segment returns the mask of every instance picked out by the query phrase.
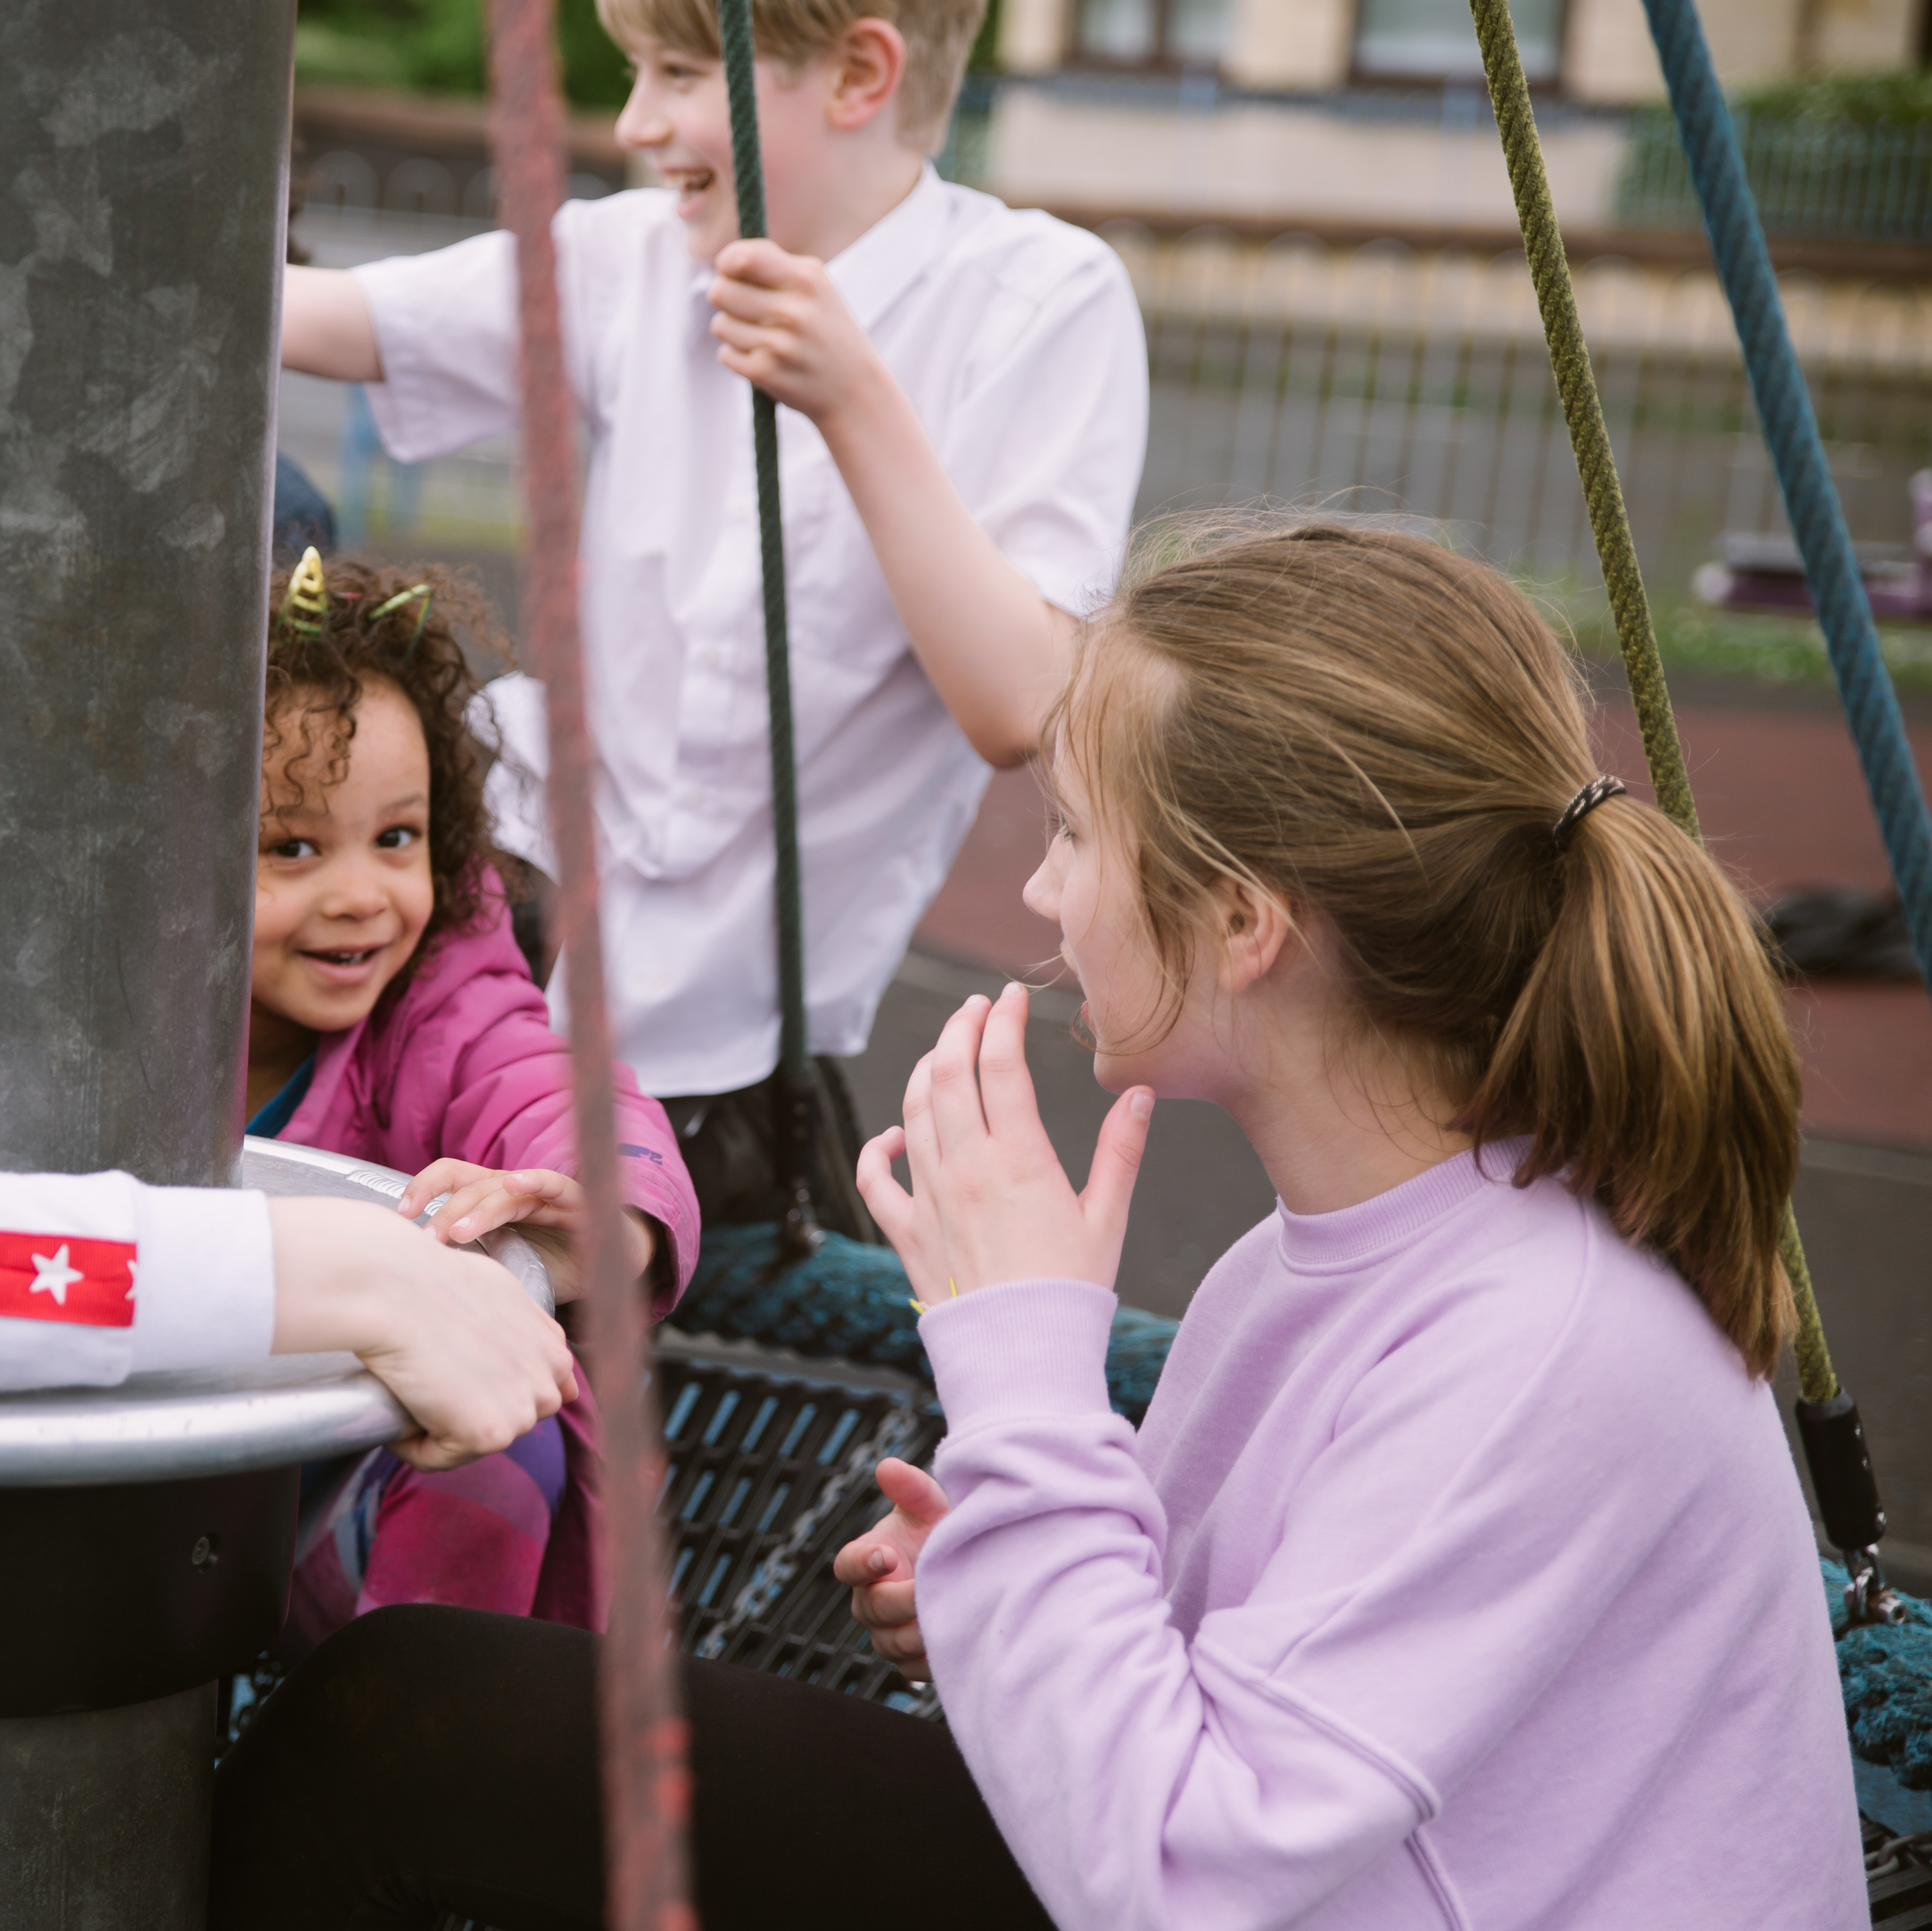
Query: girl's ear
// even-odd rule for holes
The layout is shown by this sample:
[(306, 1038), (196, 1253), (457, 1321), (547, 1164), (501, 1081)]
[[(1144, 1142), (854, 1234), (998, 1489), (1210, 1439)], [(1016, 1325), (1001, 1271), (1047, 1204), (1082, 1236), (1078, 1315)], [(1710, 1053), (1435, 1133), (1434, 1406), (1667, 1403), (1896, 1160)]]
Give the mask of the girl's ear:
[(1217, 916), (1221, 954), (1219, 976), (1222, 989), (1232, 994), (1244, 991), (1269, 972), (1296, 931), (1286, 910), (1277, 899), (1258, 892), (1244, 882), (1224, 880), (1216, 887), (1213, 898)]

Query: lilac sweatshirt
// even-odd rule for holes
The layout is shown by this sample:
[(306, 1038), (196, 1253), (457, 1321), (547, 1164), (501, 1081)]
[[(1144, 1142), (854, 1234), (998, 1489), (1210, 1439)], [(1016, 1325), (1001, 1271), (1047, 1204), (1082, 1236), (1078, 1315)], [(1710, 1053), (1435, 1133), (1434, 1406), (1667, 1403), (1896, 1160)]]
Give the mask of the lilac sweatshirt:
[(1277, 1210), (1215, 1265), (1190, 1307), (1140, 1435), (1109, 1411), (1102, 1369), (1114, 1297), (1077, 1280), (1016, 1281), (938, 1305), (920, 1324), (950, 1425), (935, 1468), (954, 1505), (920, 1558), (920, 1620), (952, 1729), (1007, 1841), (1060, 1931), (1216, 1931), (1308, 1925), (1327, 1931), (1657, 1931), (1725, 1925), (1840, 1931), (1868, 1923), (1846, 1734), (1812, 1535), (1774, 1405), (1673, 1270), (1624, 1244), (1600, 1212), (1549, 1180), (1519, 1191), (1504, 1183), (1520, 1148), (1456, 1158), (1364, 1204), (1317, 1217)]

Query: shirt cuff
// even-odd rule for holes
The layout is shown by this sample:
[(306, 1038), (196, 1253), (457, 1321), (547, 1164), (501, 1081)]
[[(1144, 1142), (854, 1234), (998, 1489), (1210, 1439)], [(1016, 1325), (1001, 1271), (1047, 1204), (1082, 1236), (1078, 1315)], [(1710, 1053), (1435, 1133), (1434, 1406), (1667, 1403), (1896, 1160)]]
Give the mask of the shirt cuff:
[(275, 1309), (273, 1242), (266, 1198), (262, 1193), (238, 1190), (146, 1187), (140, 1199), (139, 1270), (131, 1372), (239, 1366), (265, 1360), (271, 1352)]
[(1070, 1279), (1032, 1279), (1000, 1284), (938, 1303), (920, 1319), (919, 1332), (934, 1369), (937, 1392), (950, 1433), (1007, 1417), (1112, 1413), (1104, 1366), (1117, 1297), (1096, 1284)]

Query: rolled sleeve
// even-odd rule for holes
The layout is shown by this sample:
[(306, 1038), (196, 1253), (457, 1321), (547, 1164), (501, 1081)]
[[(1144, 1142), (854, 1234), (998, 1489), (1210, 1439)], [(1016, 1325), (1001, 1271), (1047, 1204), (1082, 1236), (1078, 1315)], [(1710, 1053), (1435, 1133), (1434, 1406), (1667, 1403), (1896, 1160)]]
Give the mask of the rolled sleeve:
[(518, 418), (517, 281), (512, 237), (496, 231), (424, 255), (389, 258), (352, 269), (370, 311), (386, 379), (364, 389), (387, 452), (397, 461), (416, 462), (442, 456), (476, 441), (514, 430)]
[(272, 1349), (275, 1308), (273, 1238), (266, 1196), (256, 1192), (142, 1188), (139, 1202), (140, 1265), (131, 1372), (240, 1366), (266, 1359)]
[(0, 1317), (0, 1389), (115, 1385), (134, 1372), (237, 1366), (262, 1359), (271, 1351), (274, 1312), (274, 1256), (266, 1201), (259, 1192), (146, 1186), (123, 1172), (89, 1174), (0, 1174), (0, 1232), (10, 1277)]

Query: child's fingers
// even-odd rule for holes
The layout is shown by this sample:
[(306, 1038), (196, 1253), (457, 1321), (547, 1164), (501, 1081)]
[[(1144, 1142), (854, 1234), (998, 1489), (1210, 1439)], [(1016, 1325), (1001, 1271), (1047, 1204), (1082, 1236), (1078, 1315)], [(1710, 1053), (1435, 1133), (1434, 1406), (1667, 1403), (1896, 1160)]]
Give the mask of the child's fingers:
[(790, 289), (779, 289), (736, 278), (719, 277), (712, 283), (707, 295), (714, 310), (713, 326), (719, 316), (762, 327), (797, 328), (800, 321), (799, 300)]
[(1080, 1204), (1090, 1234), (1104, 1242), (1115, 1266), (1123, 1244), (1131, 1201), (1150, 1129), (1155, 1095), (1146, 1087), (1136, 1087), (1119, 1097), (1102, 1123)]
[(931, 1666), (924, 1650), (922, 1636), (916, 1620), (904, 1627), (870, 1632), (873, 1648), (909, 1682), (922, 1684), (932, 1680)]
[(530, 1219), (554, 1223), (560, 1216), (535, 1198), (504, 1185), (504, 1176), (493, 1175), (489, 1182), (458, 1194), (430, 1223), (433, 1230), (446, 1230), (448, 1240), (458, 1243), (472, 1242), (487, 1233), (510, 1222)]
[(481, 1204), (500, 1190), (500, 1175), (487, 1171), (478, 1176), (466, 1180), (454, 1189), (428, 1222), (429, 1230), (436, 1238), (444, 1242), (468, 1237), (455, 1233), (458, 1223), (466, 1220)]
[(908, 1164), (915, 1193), (929, 1191), (937, 1183), (940, 1156), (932, 1111), (932, 1054), (929, 1053), (918, 1060), (909, 1079), (902, 1106), (902, 1153)]
[(810, 286), (814, 271), (821, 266), (814, 258), (791, 255), (767, 238), (734, 241), (719, 252), (715, 263), (720, 279), (769, 289)]
[(853, 1618), (873, 1632), (890, 1632), (916, 1624), (915, 1588), (911, 1580), (905, 1579), (854, 1587), (852, 1609)]
[(1025, 1055), (1025, 1033), (1029, 1003), (1025, 987), (1010, 982), (988, 1012), (980, 1045), (977, 1066), (980, 1099), (989, 1131), (1007, 1144), (1028, 1148), (1044, 1140), (1045, 1133)]
[(584, 1195), (580, 1183), (571, 1177), (550, 1169), (525, 1169), (506, 1171), (501, 1177), (508, 1191), (568, 1207), (580, 1207)]
[(454, 1192), (464, 1183), (490, 1171), (472, 1163), (444, 1157), (430, 1164), (410, 1180), (398, 1204), (398, 1210), (408, 1218), (415, 1218), (440, 1194)]
[(713, 316), (710, 331), (716, 340), (741, 354), (750, 355), (761, 349), (771, 349), (778, 347), (777, 332), (768, 319), (741, 318), (722, 313)]
[(942, 1157), (950, 1159), (984, 1138), (987, 1129), (976, 1078), (976, 1061), (991, 1003), (982, 995), (975, 994), (948, 1020), (931, 1057), (930, 1078), (934, 1128)]
[(875, 1480), (882, 1494), (894, 1504), (895, 1511), (923, 1535), (950, 1513), (950, 1504), (943, 1488), (931, 1474), (896, 1457), (886, 1457), (875, 1467)]
[(844, 1545), (833, 1559), (832, 1571), (835, 1579), (846, 1586), (858, 1588), (872, 1587), (889, 1580), (902, 1565), (902, 1558), (889, 1538), (876, 1529)]
[(895, 1246), (913, 1235), (916, 1204), (891, 1171), (892, 1162), (904, 1151), (906, 1138), (902, 1128), (892, 1127), (867, 1142), (862, 1150), (856, 1168), (856, 1179), (861, 1197), (881, 1231)]

